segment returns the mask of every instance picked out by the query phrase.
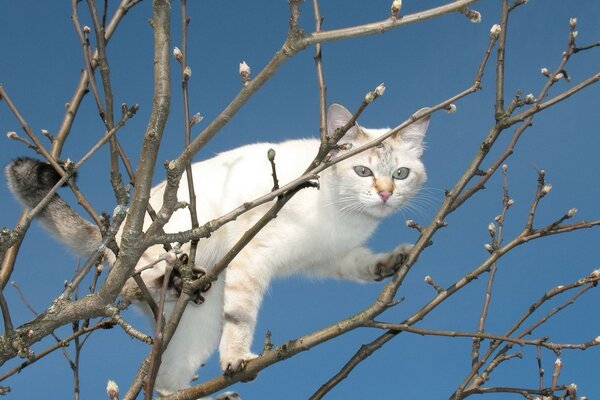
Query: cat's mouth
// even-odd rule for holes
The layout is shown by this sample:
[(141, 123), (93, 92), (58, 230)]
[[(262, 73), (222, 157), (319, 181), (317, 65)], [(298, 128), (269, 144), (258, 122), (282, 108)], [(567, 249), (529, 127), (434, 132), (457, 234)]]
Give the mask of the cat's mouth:
[(395, 203), (395, 201), (393, 205), (391, 202), (383, 200), (375, 204), (372, 204), (368, 209), (370, 214), (378, 218), (383, 218), (388, 216), (396, 211), (398, 207)]

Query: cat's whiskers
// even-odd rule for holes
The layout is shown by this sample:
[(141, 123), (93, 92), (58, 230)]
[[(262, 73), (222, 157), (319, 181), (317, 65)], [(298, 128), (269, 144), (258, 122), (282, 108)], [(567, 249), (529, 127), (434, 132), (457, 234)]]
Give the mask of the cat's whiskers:
[(405, 201), (401, 207), (402, 214), (406, 217), (408, 213), (413, 213), (426, 220), (429, 219), (431, 214), (437, 207), (439, 203), (439, 199), (432, 195), (428, 193), (419, 192), (413, 196)]

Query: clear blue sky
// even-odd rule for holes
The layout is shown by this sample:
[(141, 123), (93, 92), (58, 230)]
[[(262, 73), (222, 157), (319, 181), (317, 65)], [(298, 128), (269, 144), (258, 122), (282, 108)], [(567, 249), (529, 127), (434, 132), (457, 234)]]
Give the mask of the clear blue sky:
[[(351, 109), (357, 106), (366, 92), (385, 81), (386, 94), (366, 111), (360, 122), (369, 127), (395, 126), (417, 109), (440, 102), (469, 86), (488, 42), (490, 26), (499, 21), (500, 0), (482, 2), (472, 7), (482, 13), (482, 22), (474, 25), (461, 15), (450, 15), (367, 38), (324, 44), (323, 51), (329, 102), (340, 102)], [(509, 238), (522, 228), (536, 185), (536, 170), (544, 169), (553, 188), (540, 207), (537, 222), (547, 224), (576, 206), (578, 219), (600, 219), (599, 88), (597, 84), (538, 116), (508, 161), (510, 193), (516, 202), (508, 217), (506, 230)], [(84, 63), (70, 17), (70, 2), (0, 2), (0, 81), (35, 132), (57, 130)], [(284, 41), (288, 24), (288, 2), (213, 1), (189, 2), (190, 27), (189, 50), (191, 109), (211, 121), (239, 90), (238, 63), (245, 60), (257, 73)], [(353, 371), (350, 377), (329, 394), (330, 399), (401, 398), (446, 399), (470, 370), (470, 340), (424, 337), (403, 333)], [(493, 122), (493, 64), (488, 65), (481, 92), (459, 102), (456, 114), (437, 113), (429, 128), (425, 157), (429, 178), (416, 211), (404, 211), (386, 221), (370, 242), (375, 251), (384, 251), (417, 238), (404, 224), (408, 218), (427, 225), (443, 199), (443, 189), (451, 187), (467, 166)], [(500, 334), (548, 289), (574, 281), (600, 266), (598, 247), (600, 235), (597, 229), (544, 239), (522, 247), (501, 260), (486, 331)], [(318, 135), (318, 95), (311, 48), (289, 61), (197, 157), (202, 160), (222, 150), (257, 141), (274, 141)], [(596, 0), (532, 0), (512, 14), (507, 46), (506, 97), (518, 91), (537, 94), (545, 82), (539, 68), (555, 69), (567, 42), (569, 17), (578, 17), (578, 45), (600, 41), (600, 8)], [(429, 274), (443, 287), (452, 283), (486, 259), (487, 226), (501, 210), (501, 180), (497, 176), (474, 198), (448, 218), (449, 227), (438, 233), (398, 292), (406, 300), (380, 319), (399, 323), (436, 294), (422, 279)], [(371, 304), (382, 284), (363, 285), (296, 278), (274, 283), (266, 297), (256, 331), (255, 350), (259, 350), (266, 330), (271, 330), (276, 345), (337, 321)], [(151, 106), (152, 60), (151, 4), (147, 0), (130, 11), (111, 41), (108, 49), (115, 103), (140, 103), (140, 112), (118, 135), (135, 162)], [(267, 369), (253, 382), (235, 386), (245, 399), (304, 399), (335, 373), (361, 345), (372, 340), (382, 332), (363, 328)], [(24, 243), (13, 277), (34, 307), (42, 311), (61, 290), (64, 279), (69, 279), (78, 261), (34, 223)], [(114, 379), (125, 391), (148, 349), (117, 329), (92, 335), (82, 354), (81, 398), (101, 399), (108, 379)], [(2, 384), (12, 386), (11, 398), (72, 398), (71, 370), (59, 351)], [(597, 290), (593, 290), (541, 328), (532, 337), (550, 336), (552, 342), (583, 342), (600, 335)], [(486, 280), (481, 278), (438, 309), (417, 326), (436, 329), (473, 331), (477, 326)], [(323, 2), (324, 30), (385, 19), (391, 0), (362, 2)], [(583, 352), (564, 352), (561, 383), (578, 383), (580, 395), (599, 396), (600, 347)], [(79, 186), (98, 210), (112, 210), (114, 203), (107, 173), (107, 152), (105, 148), (80, 170)], [(86, 97), (62, 156), (78, 160), (104, 131), (91, 96)], [(525, 357), (507, 362), (496, 370), (488, 386), (537, 387), (538, 375), (534, 349), (520, 349)], [(174, 74), (172, 113), (159, 159), (173, 158), (182, 147), (181, 99)], [(4, 103), (0, 102), (0, 165), (19, 155), (33, 155), (22, 144), (3, 138), (9, 130), (24, 135)], [(566, 69), (573, 81), (556, 83), (554, 94), (598, 72), (600, 48), (575, 55)], [(13, 227), (21, 208), (0, 184), (0, 226)], [(5, 291), (16, 325), (32, 317), (10, 285)], [(442, 4), (441, 0), (404, 1), (403, 15)], [(301, 23), (307, 32), (314, 28), (311, 3), (305, 2)], [(179, 44), (179, 2), (173, 1), (173, 46)], [(548, 386), (555, 355), (545, 350), (542, 357)], [(133, 310), (124, 315), (138, 327), (150, 333), (149, 325)], [(214, 356), (201, 373), (206, 378), (219, 374)], [(491, 156), (500, 154), (512, 134), (509, 129)], [(82, 23), (91, 25), (84, 4), (80, 6)], [(67, 336), (70, 326), (57, 331), (58, 336)], [(38, 353), (52, 342), (36, 344)], [(163, 175), (159, 167), (155, 181), (159, 182)], [(557, 303), (553, 302), (535, 320)]]

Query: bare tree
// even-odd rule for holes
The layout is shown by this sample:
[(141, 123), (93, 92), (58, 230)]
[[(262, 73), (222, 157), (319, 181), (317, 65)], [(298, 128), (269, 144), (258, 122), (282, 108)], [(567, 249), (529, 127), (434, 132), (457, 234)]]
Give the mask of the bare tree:
[[(0, 306), (4, 322), (4, 333), (0, 339), (0, 359), (3, 364), (19, 356), (26, 359), (2, 373), (3, 393), (9, 392), (10, 377), (60, 348), (73, 371), (75, 398), (79, 398), (80, 354), (90, 335), (103, 335), (97, 331), (117, 325), (133, 338), (148, 345), (147, 357), (141, 361), (134, 382), (122, 382), (124, 400), (137, 398), (141, 392), (150, 400), (161, 356), (194, 292), (216, 280), (235, 256), (284, 206), (299, 190), (313, 190), (320, 173), (340, 161), (375, 146), (417, 120), (439, 112), (455, 112), (464, 98), (479, 96), (484, 84), (493, 95), (488, 132), (478, 132), (481, 140), (458, 180), (446, 190), (430, 221), (407, 220), (406, 226), (419, 234), (413, 248), (397, 273), (380, 288), (370, 305), (330, 325), (275, 346), (268, 334), (261, 355), (236, 373), (215, 377), (166, 397), (170, 399), (195, 399), (225, 389), (237, 382), (253, 380), (262, 370), (289, 358), (360, 328), (380, 332), (374, 340), (364, 345), (314, 392), (311, 399), (320, 399), (346, 379), (351, 379), (353, 369), (375, 352), (387, 350), (386, 344), (409, 334), (473, 339), (470, 348), (471, 369), (448, 395), (455, 400), (485, 393), (514, 393), (526, 398), (580, 398), (575, 385), (561, 381), (562, 361), (556, 358), (551, 380), (544, 379), (542, 351), (558, 356), (567, 350), (585, 350), (600, 344), (600, 336), (573, 337), (573, 342), (555, 342), (547, 335), (540, 336), (537, 330), (596, 286), (600, 276), (598, 265), (589, 266), (589, 273), (553, 288), (534, 287), (541, 297), (522, 310), (510, 310), (511, 327), (491, 333), (487, 323), (499, 262), (518, 247), (546, 237), (592, 228), (590, 235), (595, 234), (600, 219), (577, 220), (577, 208), (569, 208), (549, 221), (538, 217), (538, 210), (552, 189), (543, 170), (538, 170), (534, 193), (524, 219), (508, 227), (507, 217), (513, 205), (508, 162), (536, 117), (600, 81), (600, 70), (580, 79), (570, 79), (569, 66), (579, 55), (597, 51), (600, 42), (579, 44), (576, 18), (556, 22), (556, 29), (565, 28), (565, 47), (556, 56), (554, 67), (540, 70), (545, 83), (537, 94), (509, 93), (506, 70), (519, 68), (506, 62), (507, 36), (512, 26), (508, 18), (531, 6), (524, 0), (498, 0), (501, 18), (491, 26), (487, 47), (481, 52), (479, 65), (464, 66), (472, 70), (472, 79), (450, 96), (435, 93), (436, 102), (423, 113), (414, 114), (377, 140), (333, 158), (329, 154), (357, 118), (375, 106), (386, 87), (379, 85), (366, 93), (354, 92), (359, 104), (350, 123), (330, 138), (326, 133), (327, 82), (321, 44), (334, 41), (348, 41), (458, 14), (467, 18), (454, 23), (480, 22), (481, 14), (472, 8), (476, 0), (457, 0), (406, 15), (401, 1), (394, 1), (382, 13), (382, 20), (341, 29), (323, 30), (318, 0), (313, 0), (314, 30), (301, 24), (301, 11), (311, 6), (295, 0), (289, 0), (289, 28), (282, 45), (262, 69), (240, 63), (239, 91), (213, 120), (207, 123), (191, 111), (189, 85), (192, 78), (188, 41), (190, 22), (186, 1), (153, 0), (151, 21), (154, 50), (153, 97), (142, 145), (138, 150), (121, 144), (119, 134), (133, 118), (140, 118), (138, 104), (121, 104), (121, 116), (116, 115), (109, 45), (119, 25), (127, 22), (125, 14), (138, 12), (140, 0), (123, 0), (110, 14), (108, 2), (86, 1), (91, 26), (83, 25), (79, 15), (85, 8), (81, 1), (72, 0), (71, 17), (82, 51), (75, 58), (83, 68), (59, 130), (53, 134), (43, 131), (48, 143), (39, 138), (11, 99), (18, 86), (0, 86), (0, 98), (27, 136), (9, 130), (8, 136), (42, 156), (63, 178), (37, 207), (22, 213), (15, 227), (0, 231), (1, 289), (8, 290), (20, 245), (33, 219), (63, 184), (67, 184), (83, 208), (103, 232), (103, 245), (119, 251), (111, 271), (104, 271), (96, 255), (83, 262), (57, 298), (47, 299), (46, 308), (26, 323), (15, 326), (4, 292), (0, 292)], [(185, 184), (194, 193), (193, 182), (180, 181), (197, 153), (206, 146), (287, 61), (305, 51), (314, 51), (321, 145), (304, 174), (288, 184), (278, 185), (274, 155), (269, 158), (273, 166), (273, 190), (212, 221), (198, 221), (194, 194), (190, 199), (192, 230), (166, 235), (162, 229), (180, 204), (176, 189)], [(247, 212), (267, 202), (272, 207), (208, 273), (197, 279), (191, 279), (191, 263), (181, 265), (184, 286), (172, 316), (164, 321), (162, 301), (147, 300), (156, 312), (156, 330), (148, 336), (120, 315), (128, 306), (118, 295), (131, 275), (144, 287), (133, 269), (143, 253), (150, 245), (179, 242), (192, 244), (189, 259), (194, 261), (197, 242)], [(487, 186), (500, 183), (502, 194), (486, 225), (489, 235), (486, 258), (462, 275), (441, 285), (429, 275), (423, 279), (432, 295), (399, 320), (383, 321), (383, 313), (402, 302), (400, 288), (454, 213), (465, 206)], [(486, 277), (488, 283), (476, 307), (481, 310), (478, 322), (473, 330), (429, 329), (419, 324), (448, 300), (459, 296), (478, 279)], [(71, 177), (96, 151), (108, 146), (111, 184), (114, 192), (114, 211), (111, 217), (97, 212)], [(64, 151), (86, 93), (94, 101), (105, 133), (77, 162), (70, 161)], [(153, 211), (148, 202), (168, 118), (183, 118), (183, 150), (165, 165), (167, 185), (162, 209)], [(498, 367), (521, 355), (516, 347), (535, 349), (539, 380), (530, 386), (488, 386), (491, 377)], [(181, 35), (173, 34), (170, 21), (180, 18)], [(60, 337), (54, 330), (71, 325), (73, 334)], [(181, 98), (182, 110), (171, 110), (171, 98)], [(142, 224), (149, 213), (154, 223), (145, 231)], [(118, 389), (110, 385), (108, 398), (119, 398)], [(82, 283), (90, 281), (89, 294), (83, 295)], [(113, 241), (118, 229), (123, 231), (121, 243)], [(73, 341), (74, 354), (63, 349)], [(139, 152), (137, 163), (128, 159)], [(123, 183), (123, 173), (133, 189)], [(33, 308), (22, 293), (23, 303)]]

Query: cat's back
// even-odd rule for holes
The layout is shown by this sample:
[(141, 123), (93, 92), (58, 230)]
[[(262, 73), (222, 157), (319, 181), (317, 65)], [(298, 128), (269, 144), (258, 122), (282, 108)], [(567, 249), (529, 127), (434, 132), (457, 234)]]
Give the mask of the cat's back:
[(243, 146), (220, 154), (208, 160), (194, 164), (192, 170), (197, 193), (201, 193), (204, 198), (213, 202), (212, 206), (222, 212), (231, 210), (244, 202), (250, 201), (271, 191), (273, 186), (272, 168), (267, 154), (272, 148), (275, 152), (274, 162), (280, 187), (301, 175), (317, 153), (319, 143), (317, 139), (301, 139), (276, 143), (259, 143)]
[[(305, 170), (316, 154), (320, 143), (317, 139), (299, 139), (275, 143), (259, 143), (242, 146), (219, 154), (212, 158), (192, 164), (192, 172), (197, 202), (198, 215), (201, 224), (231, 211), (245, 202), (251, 201), (270, 192), (273, 187), (272, 167), (267, 155), (271, 148), (275, 151), (275, 163), (279, 185), (283, 185), (300, 176)], [(187, 209), (179, 209), (174, 216), (176, 220), (167, 225), (176, 225), (178, 230), (187, 228), (189, 217)], [(160, 208), (166, 182), (163, 182), (152, 189), (151, 202), (154, 208)], [(178, 197), (179, 201), (189, 201), (189, 197), (187, 185), (187, 176), (184, 174), (179, 186)]]

